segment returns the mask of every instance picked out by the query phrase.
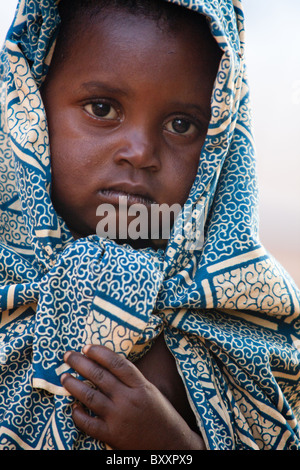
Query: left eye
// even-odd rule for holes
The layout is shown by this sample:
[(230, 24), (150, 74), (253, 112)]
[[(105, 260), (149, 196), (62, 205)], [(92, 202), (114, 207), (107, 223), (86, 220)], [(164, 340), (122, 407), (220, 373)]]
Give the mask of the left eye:
[(98, 102), (96, 103), (90, 103), (84, 106), (84, 109), (90, 114), (94, 117), (111, 120), (117, 119), (118, 117), (118, 113), (114, 107), (111, 104), (103, 102)]
[(194, 133), (196, 129), (196, 126), (190, 121), (186, 119), (181, 118), (177, 118), (168, 122), (165, 127), (167, 131), (177, 134), (186, 135), (190, 135)]

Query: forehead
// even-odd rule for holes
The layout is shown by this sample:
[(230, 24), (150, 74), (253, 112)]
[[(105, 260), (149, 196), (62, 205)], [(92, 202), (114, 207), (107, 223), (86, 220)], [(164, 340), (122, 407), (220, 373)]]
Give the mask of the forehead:
[(209, 80), (216, 74), (216, 64), (219, 60), (220, 51), (215, 41), (212, 37), (204, 17), (196, 13), (189, 13), (171, 19), (162, 16), (158, 18), (150, 15), (133, 14), (123, 8), (117, 10), (107, 7), (91, 17), (91, 11), (87, 9), (80, 15), (76, 15), (71, 18), (63, 17), (61, 29), (57, 42), (53, 59), (50, 69), (70, 67), (82, 70), (85, 65), (91, 72), (94, 65), (98, 67), (102, 64), (102, 68), (111, 69), (117, 69), (120, 76), (125, 65), (130, 68), (130, 64), (140, 62), (144, 68), (149, 63), (149, 73), (153, 74), (157, 73), (158, 69), (177, 68), (176, 73), (184, 67), (186, 72), (190, 69), (197, 67), (199, 72)]
[(177, 4), (163, 0), (110, 0), (108, 3), (107, 0), (91, 0), (87, 3), (80, 0), (64, 0), (59, 3), (59, 11), (62, 22), (63, 30), (68, 29), (68, 35), (73, 33), (72, 28), (78, 29), (83, 27), (85, 29), (87, 25), (111, 15), (125, 13), (138, 17), (139, 19), (146, 18), (157, 22), (160, 28), (176, 31), (180, 30), (183, 24), (196, 24), (198, 29), (208, 30), (205, 20), (203, 16)]

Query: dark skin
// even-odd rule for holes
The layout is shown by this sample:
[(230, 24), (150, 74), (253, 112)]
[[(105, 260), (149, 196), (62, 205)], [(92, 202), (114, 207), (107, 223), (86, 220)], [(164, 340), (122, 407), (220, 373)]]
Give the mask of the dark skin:
[[(124, 11), (117, 11), (93, 22), (77, 36), (62, 67), (56, 50), (42, 93), (48, 119), (53, 175), (52, 199), (55, 207), (65, 220), (75, 239), (95, 233), (97, 223), (96, 208), (102, 203), (116, 204), (117, 196), (125, 194), (130, 205), (144, 200), (146, 207), (151, 202), (184, 205), (195, 177), (210, 118), (210, 98), (221, 54), (212, 38), (183, 19), (177, 32), (171, 32), (166, 23), (158, 25), (153, 19), (136, 16)], [(190, 408), (183, 383), (177, 371), (176, 364), (161, 334), (147, 354), (134, 364), (102, 346), (86, 346), (82, 354), (69, 351), (65, 357), (66, 362), (81, 375), (94, 384), (95, 389), (65, 373), (62, 378), (62, 385), (80, 402), (73, 410), (74, 423), (84, 432), (116, 449), (170, 449), (205, 449), (204, 442), (195, 425), (195, 418)], [(84, 407), (91, 410), (97, 417), (90, 417)], [(86, 25), (87, 17), (80, 20)]]
[[(102, 346), (88, 346), (84, 348), (85, 355), (73, 352), (65, 354), (65, 359), (67, 363), (96, 386), (96, 390), (67, 374), (62, 377), (62, 385), (80, 402), (73, 410), (73, 418), (76, 425), (83, 431), (94, 438), (107, 443), (112, 449), (125, 450), (205, 450), (204, 441), (198, 432), (193, 431), (180, 412), (186, 417), (190, 418), (193, 426), (195, 421), (191, 416), (183, 386), (173, 363), (166, 377), (147, 381), (148, 376), (153, 376), (153, 356), (159, 354), (161, 364), (170, 364), (174, 360), (168, 351), (162, 352), (166, 347), (163, 339), (159, 339), (154, 352), (144, 356), (148, 358), (144, 363), (134, 365), (130, 361)], [(90, 409), (97, 417), (92, 417), (88, 415), (84, 407)], [(171, 402), (180, 402), (177, 410)], [(164, 393), (160, 392), (160, 387), (164, 389)], [(174, 397), (171, 401), (166, 397)], [(159, 376), (156, 369), (155, 377)], [(169, 389), (173, 385), (174, 389)]]

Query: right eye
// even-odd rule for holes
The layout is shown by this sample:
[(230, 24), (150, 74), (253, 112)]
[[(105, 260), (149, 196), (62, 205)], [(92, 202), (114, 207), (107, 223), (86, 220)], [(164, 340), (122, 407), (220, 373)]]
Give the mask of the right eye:
[(93, 102), (95, 103), (90, 103), (84, 106), (85, 111), (92, 116), (96, 118), (111, 120), (115, 120), (118, 119), (119, 115), (117, 111), (110, 103), (104, 102)]

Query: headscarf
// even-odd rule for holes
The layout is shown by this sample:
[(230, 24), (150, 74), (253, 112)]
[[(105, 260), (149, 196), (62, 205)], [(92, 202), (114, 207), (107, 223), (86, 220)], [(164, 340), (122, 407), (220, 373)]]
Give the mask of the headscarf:
[(48, 70), (60, 21), (56, 0), (19, 0), (17, 12), (1, 53), (0, 205), (1, 209), (0, 274), (0, 449), (104, 449), (106, 445), (82, 433), (74, 426), (71, 414), (72, 398), (60, 384), (60, 375), (68, 369), (63, 360), (64, 351), (71, 349), (80, 351), (84, 344), (102, 344), (134, 360), (144, 354), (161, 331), (174, 357), (200, 430), (208, 449), (300, 449), (299, 414), (299, 291), (287, 273), (260, 243), (258, 231), (256, 170), (248, 87), (244, 57), (244, 18), (240, 0), (178, 0), (174, 2), (206, 16), (212, 33), (223, 52), (211, 99), (211, 119), (199, 162), (199, 168), (186, 205), (204, 209), (193, 214), (193, 221), (204, 214), (205, 227), (203, 247), (195, 250), (188, 248), (188, 240), (174, 229), (165, 250), (137, 250), (94, 235), (74, 241), (64, 222), (54, 210), (51, 200), (51, 177), (49, 141), (45, 111), (39, 90)]

